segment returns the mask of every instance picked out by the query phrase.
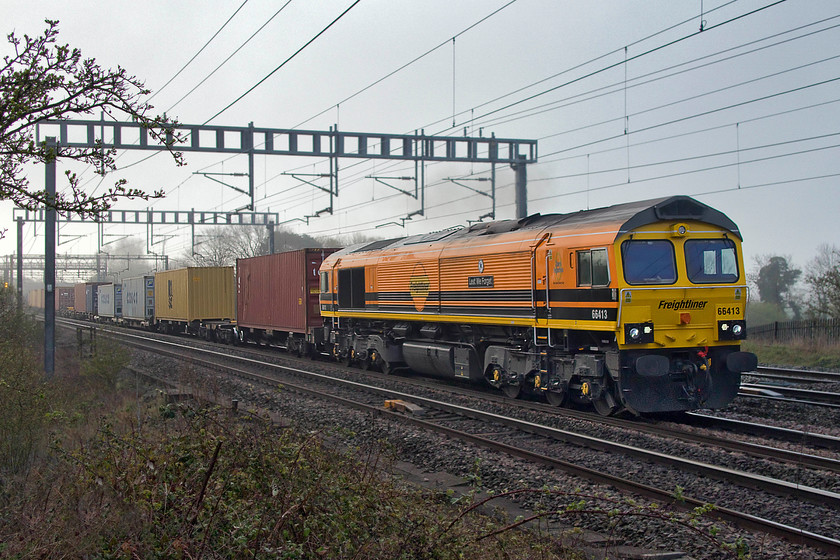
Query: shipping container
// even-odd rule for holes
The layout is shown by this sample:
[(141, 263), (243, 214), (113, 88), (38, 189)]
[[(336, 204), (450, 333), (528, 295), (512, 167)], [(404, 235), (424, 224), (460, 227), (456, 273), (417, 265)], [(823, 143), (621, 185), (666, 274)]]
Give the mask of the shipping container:
[(292, 350), (298, 351), (301, 342), (316, 342), (314, 334), (321, 334), (322, 321), (319, 308), (319, 269), (324, 258), (337, 250), (332, 248), (305, 249), (237, 260), (237, 328), (240, 341), (251, 341), (271, 343), (287, 346)]
[(99, 317), (103, 319), (114, 320), (122, 316), (122, 288), (121, 284), (110, 283), (99, 286), (97, 293), (98, 304), (97, 313)]
[(99, 286), (105, 284), (105, 282), (87, 282), (74, 285), (74, 307), (77, 314), (89, 315), (92, 316), (97, 314), (98, 303), (97, 292)]
[(28, 291), (27, 302), (29, 307), (40, 309), (44, 309), (45, 305), (45, 289), (38, 289)]
[(73, 286), (56, 287), (55, 307), (56, 311), (66, 311), (69, 309), (74, 308), (75, 291)]
[(157, 322), (178, 323), (233, 321), (235, 317), (234, 267), (190, 267), (180, 269), (155, 273), (155, 317)]
[(141, 276), (137, 277), (124, 279), (122, 285), (123, 309), (123, 321), (131, 324), (135, 324), (139, 326), (147, 326), (151, 324), (154, 318), (155, 308), (154, 276)]

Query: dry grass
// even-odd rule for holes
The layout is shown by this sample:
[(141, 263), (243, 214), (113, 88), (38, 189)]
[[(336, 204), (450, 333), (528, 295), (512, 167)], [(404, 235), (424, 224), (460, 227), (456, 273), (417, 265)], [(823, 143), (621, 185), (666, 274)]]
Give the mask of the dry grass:
[(840, 370), (840, 347), (823, 343), (776, 344), (747, 340), (742, 345), (743, 350), (756, 353), (761, 364), (823, 369), (830, 370)]

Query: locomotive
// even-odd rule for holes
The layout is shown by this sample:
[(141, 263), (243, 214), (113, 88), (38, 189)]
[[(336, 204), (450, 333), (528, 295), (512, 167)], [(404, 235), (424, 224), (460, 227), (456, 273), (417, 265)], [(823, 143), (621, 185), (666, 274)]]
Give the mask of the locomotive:
[(609, 415), (622, 410), (637, 414), (725, 407), (737, 394), (742, 372), (751, 371), (758, 365), (755, 354), (740, 351), (740, 341), (746, 337), (745, 312), (747, 292), (739, 229), (725, 214), (687, 196), (674, 196), (566, 214), (533, 215), (522, 219), (479, 223), (468, 227), (350, 246), (327, 256), (319, 269), (320, 311), (325, 325), (317, 343), (336, 358), (386, 372), (403, 367), (427, 374), (489, 384), (511, 397), (540, 393), (552, 404), (591, 403), (600, 414)]

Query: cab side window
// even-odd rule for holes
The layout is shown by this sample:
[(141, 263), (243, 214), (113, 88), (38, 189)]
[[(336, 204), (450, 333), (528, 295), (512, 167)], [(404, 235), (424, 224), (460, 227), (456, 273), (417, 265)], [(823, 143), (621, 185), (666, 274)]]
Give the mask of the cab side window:
[(610, 282), (608, 255), (606, 249), (591, 249), (591, 250), (576, 251), (577, 261), (577, 274), (578, 286), (590, 286), (595, 287), (608, 286)]

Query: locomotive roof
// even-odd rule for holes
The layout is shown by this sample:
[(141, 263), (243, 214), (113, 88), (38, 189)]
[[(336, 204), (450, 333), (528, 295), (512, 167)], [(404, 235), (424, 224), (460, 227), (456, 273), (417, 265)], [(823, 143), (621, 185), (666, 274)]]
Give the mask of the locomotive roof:
[(615, 238), (648, 224), (664, 221), (698, 221), (715, 225), (727, 230), (742, 239), (736, 224), (723, 213), (688, 196), (679, 195), (669, 197), (619, 204), (611, 206), (565, 214), (536, 214), (517, 220), (506, 220), (478, 223), (466, 228), (456, 228), (407, 237), (376, 241), (348, 249), (353, 253), (406, 245), (435, 242), (443, 239), (452, 240), (524, 230), (540, 230), (561, 225), (565, 227), (592, 226), (599, 224), (620, 225)]

